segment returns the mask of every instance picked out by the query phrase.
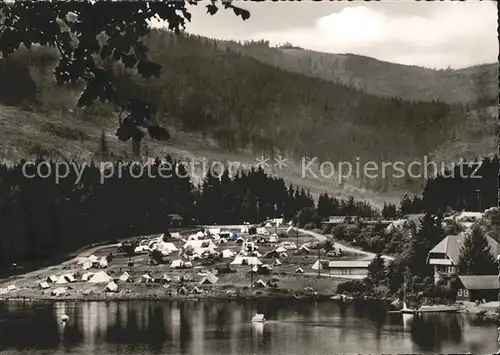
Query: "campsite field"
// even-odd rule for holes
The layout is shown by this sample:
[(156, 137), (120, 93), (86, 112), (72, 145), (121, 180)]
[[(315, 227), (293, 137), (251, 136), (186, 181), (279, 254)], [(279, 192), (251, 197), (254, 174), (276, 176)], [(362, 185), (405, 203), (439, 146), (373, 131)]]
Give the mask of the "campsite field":
[[(311, 268), (318, 258), (317, 251), (313, 250), (308, 254), (296, 255), (291, 251), (287, 251), (287, 257), (280, 259), (282, 265), (274, 266), (270, 274), (266, 275), (256, 274), (251, 275), (249, 266), (229, 265), (232, 259), (219, 259), (209, 266), (204, 259), (192, 261), (193, 268), (174, 269), (170, 267), (171, 262), (180, 258), (176, 251), (164, 259), (164, 263), (152, 265), (148, 254), (140, 254), (132, 257), (133, 267), (129, 268), (129, 258), (123, 253), (118, 253), (116, 244), (91, 249), (72, 260), (55, 266), (0, 281), (0, 289), (15, 284), (15, 290), (0, 295), (2, 298), (53, 299), (97, 300), (104, 299), (145, 299), (186, 297), (178, 291), (184, 286), (189, 293), (196, 287), (201, 291), (196, 297), (257, 297), (261, 296), (284, 297), (317, 293), (319, 295), (334, 295), (337, 284), (344, 279), (330, 277), (326, 274), (318, 277), (317, 272)], [(81, 280), (83, 273), (105, 271), (118, 285), (118, 292), (105, 292), (106, 283), (93, 284)], [(85, 259), (92, 254), (99, 258), (110, 255), (111, 252), (112, 258), (107, 268), (83, 270), (80, 260)], [(48, 289), (42, 289), (39, 284), (51, 275), (58, 276), (71, 273), (77, 281), (64, 284), (50, 283)], [(199, 285), (206, 271), (216, 274), (216, 268), (228, 268), (233, 272), (217, 274), (218, 281), (212, 285)], [(227, 249), (235, 253), (241, 251), (241, 244), (230, 241), (224, 244), (217, 245), (218, 252)], [(275, 248), (276, 244), (258, 244), (258, 251), (262, 256)], [(354, 259), (356, 255), (348, 254), (341, 257), (327, 257), (323, 250), (320, 255), (322, 260)], [(260, 279), (266, 284), (271, 278), (276, 287), (256, 287), (254, 283)], [(316, 241), (313, 237), (306, 235), (299, 235), (299, 245)], [(57, 296), (52, 295), (52, 291), (59, 287), (66, 287), (66, 294)], [(279, 242), (288, 241), (294, 243), (298, 240), (293, 232), (288, 238), (280, 238)], [(258, 257), (263, 264), (273, 264), (274, 258)], [(159, 282), (144, 282), (143, 274), (148, 274)], [(126, 271), (131, 275), (127, 282), (117, 280)], [(179, 249), (185, 244), (182, 240), (173, 240), (174, 245)], [(164, 275), (168, 276), (169, 282), (160, 282)], [(300, 267), (304, 273), (294, 272)]]

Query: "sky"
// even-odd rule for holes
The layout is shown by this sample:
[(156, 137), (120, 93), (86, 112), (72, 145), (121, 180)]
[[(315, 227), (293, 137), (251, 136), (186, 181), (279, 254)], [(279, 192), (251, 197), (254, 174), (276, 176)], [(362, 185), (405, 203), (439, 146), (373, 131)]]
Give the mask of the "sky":
[(204, 4), (189, 7), (193, 19), (186, 27), (187, 32), (212, 38), (240, 40), (262, 39), (269, 40), (273, 45), (288, 42), (303, 48), (330, 53), (353, 53), (372, 57), (389, 62), (433, 68), (460, 68), (473, 65), (497, 62), (499, 48), (497, 36), (497, 10), (495, 2), (487, 1), (467, 0), (463, 2), (448, 1), (442, 2), (418, 2), (406, 0), (387, 0), (382, 2), (346, 1), (318, 2), (307, 1), (297, 2), (272, 2), (256, 3), (236, 0), (235, 4), (250, 11), (251, 15), (250, 19), (244, 21), (230, 10), (221, 9), (213, 16), (207, 14)]

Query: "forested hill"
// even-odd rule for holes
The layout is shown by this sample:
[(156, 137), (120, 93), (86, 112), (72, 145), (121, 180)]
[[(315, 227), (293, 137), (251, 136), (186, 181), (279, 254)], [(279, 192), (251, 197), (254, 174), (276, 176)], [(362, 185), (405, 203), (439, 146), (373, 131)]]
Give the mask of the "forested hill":
[[(133, 73), (114, 67), (119, 76), (115, 84), (125, 99), (129, 95), (141, 98), (152, 103), (159, 109), (158, 120), (167, 126), (216, 138), (225, 151), (246, 148), (258, 154), (281, 151), (296, 158), (317, 156), (320, 160), (360, 162), (409, 161), (419, 158), (460, 136), (471, 113), (482, 109), (485, 104), (451, 105), (436, 101), (426, 102), (404, 101), (400, 98), (382, 98), (345, 85), (282, 70), (230, 50), (222, 50), (218, 41), (187, 35), (174, 35), (164, 31), (154, 30), (149, 39), (152, 59), (164, 67), (159, 79), (140, 79)], [(0, 76), (10, 80), (0, 80), (0, 100), (9, 95), (9, 105), (14, 103), (12, 96), (15, 92), (27, 99), (38, 97), (41, 104), (53, 109), (73, 107), (75, 103), (70, 90), (55, 89), (50, 81), (50, 61), (56, 62), (50, 51), (19, 52), (0, 65)], [(405, 189), (412, 186), (413, 181), (400, 179), (396, 181), (380, 176), (374, 179), (357, 178), (346, 182), (374, 190)], [(24, 79), (14, 89), (10, 84), (16, 75)], [(482, 129), (482, 134), (494, 134), (495, 124)], [(28, 68), (35, 85), (35, 91), (23, 68)], [(476, 152), (479, 157), (493, 152)], [(109, 119), (114, 116), (105, 112)]]
[(498, 89), (498, 63), (480, 65), (456, 70), (451, 69), (437, 70), (415, 66), (404, 65), (382, 61), (373, 58), (352, 54), (337, 54), (317, 52), (287, 45), (280, 47), (270, 47), (268, 41), (252, 41), (241, 43), (230, 41), (221, 41), (218, 46), (222, 49), (228, 48), (232, 51), (243, 54), (276, 67), (309, 76), (349, 85), (363, 90), (371, 94), (388, 97), (400, 97), (407, 100), (419, 100), (430, 101), (435, 99), (450, 103), (461, 103), (496, 98)]

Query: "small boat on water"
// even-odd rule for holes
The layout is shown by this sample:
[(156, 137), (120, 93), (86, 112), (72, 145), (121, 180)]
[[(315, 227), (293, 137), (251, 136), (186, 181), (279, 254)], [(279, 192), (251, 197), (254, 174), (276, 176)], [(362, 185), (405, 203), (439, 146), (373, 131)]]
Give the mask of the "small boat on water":
[(265, 319), (264, 314), (257, 314), (252, 318), (252, 322), (263, 323), (265, 322)]

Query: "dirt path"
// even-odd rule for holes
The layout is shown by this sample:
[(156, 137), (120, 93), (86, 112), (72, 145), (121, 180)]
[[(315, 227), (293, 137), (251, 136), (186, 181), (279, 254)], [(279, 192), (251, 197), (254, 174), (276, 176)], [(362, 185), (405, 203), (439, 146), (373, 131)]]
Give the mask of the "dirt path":
[(5, 284), (10, 282), (15, 279), (24, 278), (22, 279), (31, 278), (36, 278), (39, 274), (55, 269), (60, 270), (67, 266), (68, 266), (76, 262), (81, 258), (85, 258), (93, 254), (102, 249), (111, 247), (119, 245), (117, 244), (105, 244), (107, 245), (102, 245), (90, 248), (78, 254), (72, 258), (61, 263), (49, 266), (44, 267), (22, 274), (14, 275), (10, 277), (0, 280), (0, 284)]
[[(358, 248), (351, 247), (335, 241), (335, 246), (336, 248), (340, 248), (344, 251), (348, 251), (347, 252), (360, 254), (364, 256), (364, 259), (371, 259), (375, 258), (376, 254), (374, 253), (365, 251)], [(299, 229), (300, 232), (311, 236), (315, 238), (319, 241), (322, 242), (326, 240), (326, 236), (318, 233), (302, 229)], [(390, 256), (384, 255), (382, 255), (383, 258), (390, 261), (394, 260), (394, 258)]]

